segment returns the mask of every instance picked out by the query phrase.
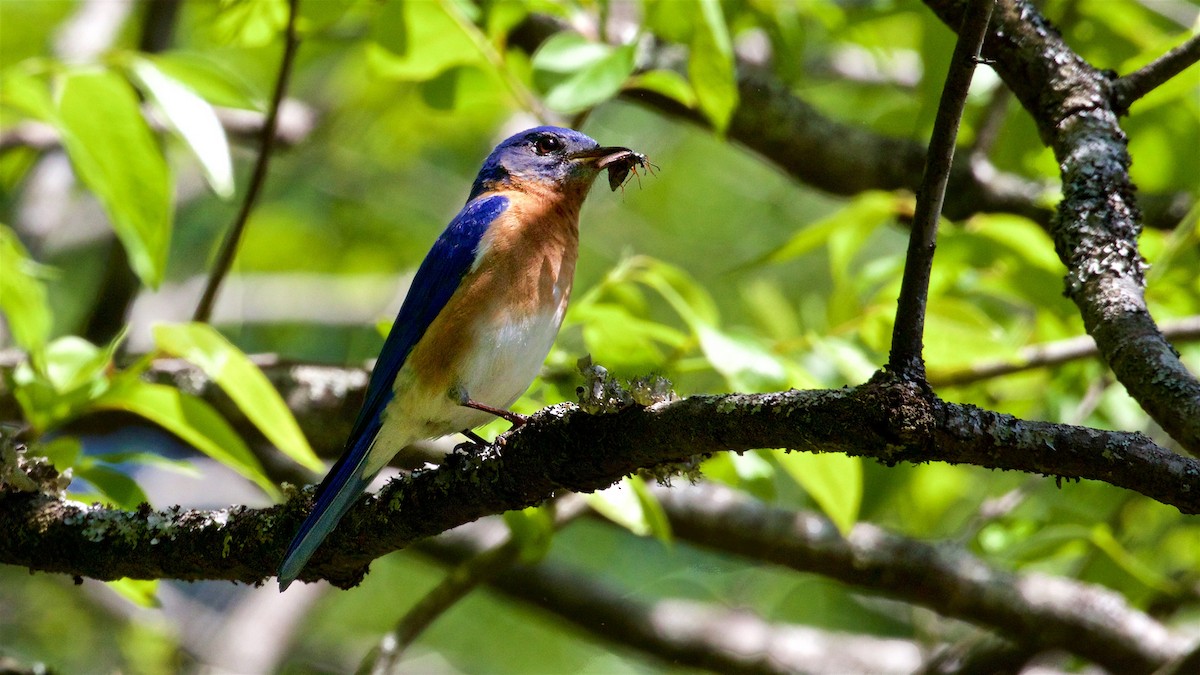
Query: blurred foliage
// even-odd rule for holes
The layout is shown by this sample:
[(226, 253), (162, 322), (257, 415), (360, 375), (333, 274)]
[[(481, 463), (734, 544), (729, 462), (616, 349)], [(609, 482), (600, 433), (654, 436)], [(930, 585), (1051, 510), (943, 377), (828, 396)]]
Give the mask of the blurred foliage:
[[(234, 267), (235, 281), (281, 277), (289, 284), (363, 279), (375, 298), (392, 298), (463, 200), (482, 156), (506, 133), (569, 113), (596, 139), (641, 150), (661, 169), (610, 195), (598, 188), (585, 207), (576, 297), (544, 375), (516, 407), (521, 412), (575, 397), (577, 359), (585, 354), (623, 378), (661, 372), (681, 393), (837, 387), (864, 381), (887, 357), (912, 195), (869, 193), (842, 200), (814, 192), (720, 137), (736, 105), (734, 53), (767, 54), (772, 73), (832, 118), (898, 137), (922, 140), (929, 134), (954, 35), (916, 1), (547, 0), (301, 0), (301, 42), (291, 95), (317, 112), (317, 128), (297, 146), (279, 151)], [(0, 300), (10, 342), (30, 355), (8, 382), (56, 467), (75, 470), (74, 497), (133, 507), (146, 499), (145, 468), (184, 472), (198, 494), (211, 479), (174, 453), (123, 447), (101, 451), (69, 424), (99, 409), (139, 414), (275, 496), (277, 490), (247, 446), (217, 412), (193, 394), (138, 379), (153, 356), (178, 356), (199, 365), (287, 456), (312, 468), (315, 460), (291, 415), (244, 353), (270, 351), (290, 359), (355, 364), (374, 355), (383, 342), (369, 320), (321, 322), (298, 310), (304, 297), (239, 298), (247, 308), (212, 328), (183, 323), (190, 305), (165, 324), (136, 323), (107, 345), (80, 338), (118, 244), (146, 288), (161, 287), (187, 306), (246, 188), (253, 152), (230, 148), (214, 107), (262, 111), (273, 87), (287, 9), (285, 0), (184, 1), (170, 51), (149, 56), (136, 50), (149, 5), (136, 4), (105, 53), (85, 64), (60, 58), (58, 43), (85, 5), (64, 0), (0, 1), (0, 131), (34, 120), (55, 129), (80, 185), (47, 208), (36, 191), (51, 160), (24, 146), (0, 151)], [(998, 566), (1069, 576), (1117, 589), (1136, 605), (1195, 614), (1200, 525), (1153, 501), (1101, 484), (1075, 484), (949, 465), (885, 466), (844, 457), (763, 451), (712, 457), (702, 474), (785, 507), (822, 509), (844, 530), (861, 518), (911, 536), (959, 541)], [(525, 558), (572, 564), (643, 600), (686, 598), (751, 609), (770, 620), (922, 640), (928, 631), (912, 610), (873, 600), (829, 580), (746, 564), (675, 542), (640, 478), (590, 498), (607, 520), (578, 521), (554, 535), (543, 511), (508, 516)], [(994, 214), (946, 224), (941, 233), (926, 321), (926, 360), (934, 375), (1017, 355), (1019, 348), (1082, 334), (1079, 316), (1062, 294), (1062, 269), (1046, 232), (1017, 216)], [(168, 672), (204, 655), (178, 614), (130, 607), (156, 603), (156, 586), (121, 582), (108, 590), (3, 568), (0, 579), (0, 654), (67, 672)], [(584, 638), (558, 621), (498, 596), (477, 592), (434, 625), (415, 647), (413, 664), (473, 672), (644, 672), (662, 666)], [(361, 588), (324, 596), (291, 636), (287, 670), (350, 670), (386, 629), (444, 573), (404, 551), (377, 563)], [(1084, 360), (939, 391), (944, 397), (1027, 417), (1138, 431), (1171, 445), (1096, 360)], [(1196, 24), (1197, 6), (1183, 0), (1049, 0), (1043, 8), (1073, 47), (1098, 67), (1129, 73), (1178, 43)], [(1194, 67), (1139, 101), (1122, 124), (1130, 137), (1133, 179), (1147, 192), (1197, 191), (1200, 155), (1200, 72)], [(1150, 263), (1148, 301), (1157, 320), (1200, 314), (1200, 226), (1195, 210), (1178, 229), (1144, 233), (1141, 246)], [(1058, 169), (1026, 114), (1010, 99), (990, 158), (999, 169), (1054, 184)], [(617, 98), (631, 85), (655, 90), (698, 112), (718, 131), (714, 135)], [(513, 46), (509, 33), (533, 12), (595, 30), (559, 33), (530, 55)], [(962, 142), (971, 144), (1000, 83), (982, 68), (963, 120)], [(347, 297), (315, 310), (389, 320), (399, 296), (389, 302)], [(646, 51), (662, 44), (674, 67), (642, 72)], [(1180, 344), (1185, 363), (1200, 372), (1200, 345)], [(1013, 509), (984, 508), (1016, 490)], [(146, 358), (113, 360), (123, 346)], [(264, 319), (254, 309), (281, 306)]]

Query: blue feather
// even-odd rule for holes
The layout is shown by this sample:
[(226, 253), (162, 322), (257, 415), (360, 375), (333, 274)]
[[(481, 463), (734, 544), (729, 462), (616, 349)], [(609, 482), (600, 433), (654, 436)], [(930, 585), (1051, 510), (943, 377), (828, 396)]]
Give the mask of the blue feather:
[(420, 266), (389, 334), (371, 375), (364, 403), (346, 445), (345, 451), (318, 487), (316, 503), (291, 543), (278, 571), (281, 592), (295, 579), (316, 550), (375, 477), (363, 475), (363, 469), (375, 438), (381, 429), (383, 412), (393, 396), (394, 381), (409, 354), (457, 289), (474, 262), (479, 243), (490, 224), (509, 207), (509, 200), (502, 196), (473, 197), (442, 233)]

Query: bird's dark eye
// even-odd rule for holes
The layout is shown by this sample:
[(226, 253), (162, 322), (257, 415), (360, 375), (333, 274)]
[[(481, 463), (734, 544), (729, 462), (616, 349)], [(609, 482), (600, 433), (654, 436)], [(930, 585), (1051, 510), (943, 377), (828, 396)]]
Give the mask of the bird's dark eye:
[(544, 156), (557, 151), (561, 151), (564, 146), (562, 141), (558, 138), (554, 136), (541, 136), (536, 139), (533, 144), (533, 148), (536, 154)]

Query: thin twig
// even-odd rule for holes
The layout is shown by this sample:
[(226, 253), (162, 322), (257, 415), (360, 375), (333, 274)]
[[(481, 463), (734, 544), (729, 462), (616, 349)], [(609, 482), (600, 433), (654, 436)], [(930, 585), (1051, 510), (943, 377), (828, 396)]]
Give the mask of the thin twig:
[(998, 138), (1006, 118), (1011, 98), (1011, 91), (1001, 84), (993, 90), (976, 126), (974, 139), (967, 154), (971, 160), (980, 159), (986, 159)]
[[(1049, 367), (1080, 359), (1098, 356), (1099, 351), (1093, 338), (1087, 334), (1078, 337), (1036, 345), (1030, 345), (1019, 350), (1015, 359), (987, 361), (973, 365), (966, 369), (932, 374), (929, 378), (930, 383), (936, 386), (960, 386), (1038, 368)], [(1162, 322), (1160, 328), (1163, 335), (1176, 342), (1200, 340), (1200, 315), (1182, 319)]]
[(1134, 72), (1119, 78), (1112, 85), (1112, 103), (1115, 113), (1125, 114), (1134, 102), (1200, 60), (1200, 35), (1194, 35), (1186, 41), (1149, 64)]
[(890, 371), (906, 379), (920, 381), (925, 379), (922, 341), (929, 283), (936, 240), (936, 230), (952, 163), (958, 129), (973, 75), (995, 0), (969, 0), (935, 119), (924, 177), (918, 196), (899, 297), (888, 367)]
[[(379, 675), (396, 672), (407, 648), (436, 620), (476, 588), (488, 582), (520, 561), (522, 550), (521, 543), (510, 536), (503, 543), (464, 560), (445, 577), (437, 586), (418, 601), (380, 641), (376, 647), (367, 654), (358, 672)], [(587, 508), (586, 503), (580, 495), (568, 494), (555, 501), (555, 529), (559, 529), (583, 514)]]
[(267, 117), (262, 129), (260, 153), (257, 158), (253, 174), (240, 210), (233, 224), (226, 235), (200, 301), (193, 315), (193, 321), (205, 322), (209, 320), (221, 284), (231, 268), (250, 214), (265, 182), (268, 168), (276, 137), (275, 130), (280, 107), (285, 95), (298, 45), (296, 30), (299, 0), (289, 0), (289, 11), (285, 37), (284, 51), (275, 88)]

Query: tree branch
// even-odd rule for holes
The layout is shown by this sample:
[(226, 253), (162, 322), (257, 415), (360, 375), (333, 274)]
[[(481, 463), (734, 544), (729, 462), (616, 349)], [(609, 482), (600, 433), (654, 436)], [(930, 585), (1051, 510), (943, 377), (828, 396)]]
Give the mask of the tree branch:
[(1133, 103), (1170, 79), (1200, 60), (1200, 35), (1194, 35), (1187, 40), (1144, 67), (1117, 79), (1111, 86), (1111, 107), (1119, 115), (1125, 115)]
[[(300, 577), (307, 582), (323, 578), (345, 588), (357, 584), (374, 558), (486, 515), (539, 504), (563, 488), (579, 492), (598, 490), (641, 468), (688, 461), (697, 454), (775, 447), (872, 457), (886, 463), (939, 461), (1102, 481), (1136, 491), (1187, 513), (1200, 513), (1200, 462), (1162, 449), (1142, 435), (1026, 420), (924, 396), (916, 388), (881, 376), (854, 389), (692, 397), (645, 407), (635, 406), (610, 414), (590, 415), (567, 403), (547, 408), (480, 455), (448, 455), (441, 466), (393, 480), (377, 496), (358, 502)], [(142, 510), (131, 512), (67, 502), (53, 495), (0, 493), (0, 526), (9, 535), (0, 540), (0, 562), (100, 579), (131, 578), (227, 579), (259, 584), (271, 575), (287, 539), (311, 506), (311, 490), (283, 505), (259, 510), (237, 507), (222, 511)]]
[[(1099, 351), (1094, 339), (1089, 334), (1077, 337), (1040, 344), (1029, 345), (1021, 348), (1013, 360), (997, 360), (980, 362), (962, 370), (934, 373), (929, 377), (930, 383), (936, 386), (959, 386), (1038, 368), (1049, 367), (1098, 355)], [(1163, 336), (1175, 343), (1200, 340), (1200, 315), (1164, 322), (1160, 326)]]
[(280, 109), (290, 78), (295, 55), (299, 44), (296, 28), (299, 0), (288, 0), (289, 9), (284, 41), (284, 49), (278, 77), (261, 136), (261, 145), (252, 176), (240, 210), (225, 237), (201, 298), (193, 315), (193, 321), (204, 322), (208, 321), (221, 284), (230, 269), (250, 214), (265, 182), (276, 135), (275, 130)]
[[(1200, 381), (1186, 369), (1147, 311), (1144, 294), (1144, 262), (1136, 245), (1142, 224), (1128, 171), (1130, 161), (1124, 135), (1109, 101), (1108, 79), (1071, 50), (1036, 8), (1024, 0), (999, 0), (984, 54), (995, 61), (994, 68), (1034, 118), (1043, 139), (1055, 152), (1062, 174), (1064, 195), (1051, 228), (1059, 257), (1067, 267), (1067, 295), (1077, 304), (1088, 333), (1095, 339), (1102, 356), (1129, 393), (1171, 437), (1191, 453), (1200, 455)], [(961, 22), (964, 4), (955, 0), (926, 0), (926, 4), (951, 27)]]
[(928, 292), (935, 248), (937, 227), (953, 162), (958, 130), (976, 64), (995, 0), (968, 0), (968, 7), (964, 15), (937, 111), (921, 186), (918, 192), (914, 220), (909, 239), (892, 338), (888, 369), (898, 376), (916, 382), (924, 382), (923, 337)]
[[(912, 673), (922, 661), (919, 647), (909, 641), (830, 632), (803, 626), (771, 624), (748, 610), (718, 609), (702, 603), (677, 600), (661, 600), (652, 604), (629, 599), (627, 591), (609, 586), (565, 565), (546, 562), (535, 565), (522, 565), (497, 573), (488, 586), (519, 601), (537, 606), (605, 641), (632, 647), (666, 662), (725, 673)], [(480, 551), (474, 535), (460, 531), (420, 544), (420, 551), (447, 564), (461, 564)]]
[(694, 544), (833, 578), (859, 588), (865, 588), (990, 628), (1021, 643), (1044, 649), (1062, 649), (1085, 657), (1115, 672), (1150, 672), (1190, 650), (1189, 639), (1171, 634), (1153, 618), (1129, 606), (1121, 595), (1104, 588), (1040, 574), (1019, 575), (995, 569), (961, 549), (928, 544), (888, 533), (877, 526), (859, 522), (845, 538), (826, 517), (772, 508), (725, 487), (709, 484), (655, 490), (677, 536)]

